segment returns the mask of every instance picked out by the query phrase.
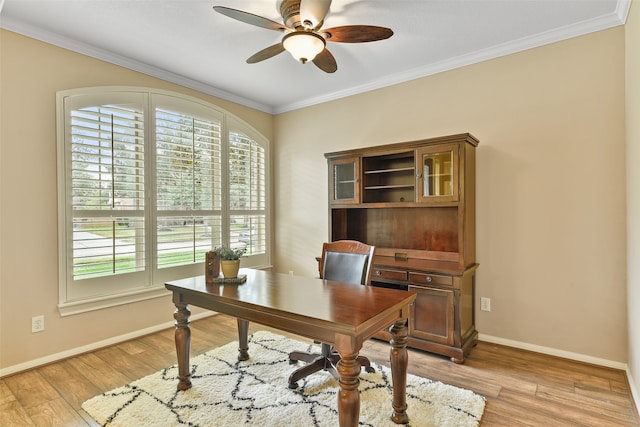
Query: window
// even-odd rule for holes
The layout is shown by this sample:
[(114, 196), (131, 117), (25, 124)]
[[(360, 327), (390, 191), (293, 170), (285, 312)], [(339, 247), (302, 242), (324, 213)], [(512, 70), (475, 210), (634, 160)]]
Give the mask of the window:
[(212, 105), (196, 99), (174, 93), (123, 88), (96, 88), (58, 92), (58, 138), (60, 309), (62, 314), (70, 314), (166, 294), (164, 284), (167, 280), (203, 274), (204, 253), (221, 244), (247, 248), (243, 266), (269, 266), (268, 163), (268, 142), (247, 124)]

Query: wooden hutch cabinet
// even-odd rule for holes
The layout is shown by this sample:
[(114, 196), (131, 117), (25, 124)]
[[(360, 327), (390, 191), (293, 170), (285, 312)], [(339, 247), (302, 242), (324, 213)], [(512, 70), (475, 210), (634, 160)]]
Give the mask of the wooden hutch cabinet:
[[(325, 154), (329, 168), (329, 240), (353, 239), (377, 246), (372, 269), (372, 285), (396, 288), (416, 292), (417, 298), (410, 311), (408, 346), (448, 356), (456, 363), (462, 363), (473, 345), (477, 342), (478, 333), (475, 328), (475, 273), (477, 266), (475, 258), (475, 148), (479, 141), (469, 133)], [(375, 337), (389, 339), (388, 332), (382, 331)]]

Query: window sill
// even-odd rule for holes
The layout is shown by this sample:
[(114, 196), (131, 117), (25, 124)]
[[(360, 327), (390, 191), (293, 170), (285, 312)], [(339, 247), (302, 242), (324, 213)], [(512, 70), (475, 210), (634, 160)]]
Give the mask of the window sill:
[(87, 312), (145, 300), (167, 296), (172, 294), (163, 286), (121, 294), (108, 296), (75, 302), (62, 303), (57, 306), (62, 317), (79, 314)]

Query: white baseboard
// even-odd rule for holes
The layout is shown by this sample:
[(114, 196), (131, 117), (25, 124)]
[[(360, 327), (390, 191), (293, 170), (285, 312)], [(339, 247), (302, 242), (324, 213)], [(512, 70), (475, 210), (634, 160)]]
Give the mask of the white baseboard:
[(633, 399), (635, 403), (635, 405), (636, 411), (640, 412), (640, 393), (635, 383), (635, 381), (627, 366), (626, 372), (627, 374), (627, 378)]
[[(93, 351), (105, 347), (146, 335), (173, 327), (175, 322), (171, 321), (118, 336), (61, 352), (53, 354), (26, 362), (0, 369), (0, 378), (31, 369), (81, 354)], [(193, 321), (218, 314), (216, 312), (206, 311), (190, 316), (189, 320)]]

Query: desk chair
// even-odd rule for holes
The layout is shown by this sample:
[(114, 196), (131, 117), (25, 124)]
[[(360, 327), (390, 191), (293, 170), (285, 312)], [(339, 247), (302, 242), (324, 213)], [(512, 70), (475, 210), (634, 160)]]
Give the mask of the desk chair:
[[(354, 240), (342, 240), (323, 244), (322, 257), (319, 265), (320, 277), (324, 279), (365, 285), (369, 285), (371, 280), (370, 271), (375, 247)], [(323, 370), (330, 372), (335, 378), (339, 379), (336, 366), (341, 357), (329, 344), (321, 343), (321, 353), (311, 353), (295, 351), (289, 354), (289, 364), (295, 364), (298, 360), (308, 363), (292, 373), (289, 378), (289, 388), (293, 389), (297, 388), (297, 381), (313, 373)], [(363, 356), (358, 356), (357, 361), (364, 367), (367, 372), (374, 372), (369, 360)]]

